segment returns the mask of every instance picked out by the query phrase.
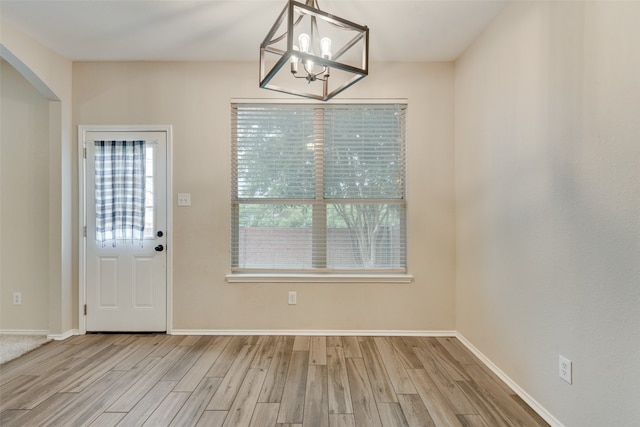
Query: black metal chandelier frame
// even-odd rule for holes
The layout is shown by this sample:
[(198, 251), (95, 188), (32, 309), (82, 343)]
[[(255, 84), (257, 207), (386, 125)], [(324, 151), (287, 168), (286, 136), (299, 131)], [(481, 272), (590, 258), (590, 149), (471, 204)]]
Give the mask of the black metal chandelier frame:
[[(289, 0), (260, 46), (260, 87), (289, 94), (325, 101), (335, 96), (368, 75), (369, 30), (367, 26), (363, 26), (342, 18), (321, 11), (316, 0), (307, 0), (306, 4), (293, 0)], [(294, 43), (295, 28), (300, 25), (304, 18), (309, 18), (310, 22), (311, 44), (316, 43), (319, 38), (317, 20), (324, 21), (332, 27), (353, 32), (354, 36), (340, 47), (336, 52), (329, 55), (318, 55), (311, 52), (300, 51)], [(291, 79), (306, 79), (309, 85), (322, 85), (321, 89), (314, 92), (284, 86), (281, 78), (280, 84), (275, 84), (271, 81), (287, 64), (291, 64)], [(346, 63), (340, 60), (348, 51), (352, 52), (358, 44), (361, 50), (358, 54), (360, 59), (359, 66)], [(335, 87), (331, 87), (332, 80), (330, 69), (345, 71), (350, 77)], [(271, 69), (267, 70), (266, 54), (280, 56)], [(286, 30), (281, 35), (275, 35), (283, 24), (286, 18)], [(308, 69), (307, 64), (313, 64), (321, 68), (319, 72)], [(286, 37), (286, 49), (275, 46)], [(305, 73), (298, 73), (298, 64), (302, 64)]]

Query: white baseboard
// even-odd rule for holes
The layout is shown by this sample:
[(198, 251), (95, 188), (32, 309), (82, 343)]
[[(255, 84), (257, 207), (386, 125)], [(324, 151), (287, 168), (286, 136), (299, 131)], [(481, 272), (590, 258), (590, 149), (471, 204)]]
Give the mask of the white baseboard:
[(494, 373), (504, 382), (540, 416), (553, 427), (564, 427), (564, 425), (558, 420), (514, 381), (500, 369), (487, 357), (464, 337), (463, 335), (456, 331), (456, 338), (462, 343), (477, 357)]
[(184, 329), (172, 329), (170, 335), (268, 335), (289, 336), (293, 335), (308, 336), (408, 336), (431, 337), (456, 337), (456, 331), (431, 331), (401, 330), (240, 330)]
[(75, 335), (79, 335), (79, 330), (77, 329), (72, 329), (60, 334), (48, 334), (47, 337), (48, 339), (57, 340), (64, 340), (70, 337)]
[(0, 330), (0, 334), (3, 335), (36, 335), (40, 336), (49, 334), (49, 330)]

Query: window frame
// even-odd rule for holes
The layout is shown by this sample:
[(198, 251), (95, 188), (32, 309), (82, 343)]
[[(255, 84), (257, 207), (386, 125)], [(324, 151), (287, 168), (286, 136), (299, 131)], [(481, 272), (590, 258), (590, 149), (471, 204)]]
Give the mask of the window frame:
[[(233, 242), (239, 242), (239, 212), (241, 204), (238, 197), (237, 166), (237, 127), (231, 125), (232, 163), (232, 188), (231, 201), (232, 205), (231, 222), (231, 270), (226, 276), (227, 282), (232, 283), (390, 283), (412, 283), (413, 277), (409, 272), (407, 246), (408, 227), (407, 208), (407, 195), (406, 191), (408, 174), (406, 169), (408, 112), (405, 112), (405, 125), (402, 152), (404, 159), (404, 175), (402, 197), (396, 204), (403, 208), (402, 226), (404, 230), (404, 241), (403, 245), (404, 269), (359, 270), (327, 269), (325, 257), (325, 269), (314, 267), (308, 270), (291, 271), (284, 269), (258, 269), (238, 267), (238, 251), (233, 246)], [(230, 103), (232, 112), (235, 104), (254, 104), (258, 105), (279, 104), (309, 104), (321, 106), (332, 104), (361, 105), (384, 104), (403, 104), (407, 109), (409, 104), (406, 99), (351, 100), (347, 99), (321, 103), (315, 100), (249, 99), (232, 99)], [(312, 204), (313, 216), (312, 226), (313, 234), (326, 232), (327, 208), (333, 199), (324, 199), (324, 161), (314, 161), (314, 170), (316, 175), (315, 196)], [(319, 246), (317, 241), (312, 241), (312, 251), (326, 253), (327, 249), (326, 242)], [(343, 203), (362, 203), (373, 199), (342, 199)], [(322, 151), (315, 151), (314, 157), (324, 158), (324, 142)], [(269, 203), (269, 199), (265, 200), (260, 203)], [(318, 199), (324, 201), (318, 204)], [(326, 220), (317, 221), (318, 218)]]

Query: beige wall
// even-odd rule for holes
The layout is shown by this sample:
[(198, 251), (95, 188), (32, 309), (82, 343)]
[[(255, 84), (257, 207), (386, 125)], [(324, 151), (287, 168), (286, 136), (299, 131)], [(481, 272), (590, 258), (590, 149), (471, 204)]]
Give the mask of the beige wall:
[[(72, 203), (71, 126), (71, 61), (63, 58), (18, 31), (3, 18), (0, 27), (0, 42), (2, 46), (2, 53), (14, 67), (32, 83), (36, 89), (48, 99), (48, 127), (46, 136), (48, 144), (48, 232), (48, 270), (46, 286), (48, 290), (48, 320), (46, 330), (56, 339), (72, 333), (77, 304), (73, 299), (76, 277), (73, 273), (73, 237), (72, 220), (75, 213)], [(23, 317), (38, 318), (42, 315), (38, 306), (32, 305), (26, 300), (21, 308)], [(2, 217), (8, 207), (2, 203)], [(41, 230), (32, 230), (35, 235)], [(2, 237), (3, 245), (5, 241), (4, 233)]]
[[(567, 426), (632, 426), (640, 422), (640, 166), (640, 2), (520, 2), (510, 5), (455, 65), (457, 244), (456, 328), (528, 393)], [(574, 385), (567, 385), (558, 378), (558, 354), (573, 360)]]
[[(76, 62), (73, 67), (73, 124), (173, 124), (173, 197), (174, 209), (173, 232), (173, 328), (181, 330), (454, 330), (453, 102), (453, 64), (372, 64), (370, 76), (345, 92), (349, 97), (409, 98), (409, 156), (408, 201), (409, 267), (416, 280), (410, 284), (231, 284), (225, 281), (230, 261), (230, 99), (235, 98), (260, 98), (285, 96), (258, 88), (256, 63), (179, 63), (155, 62), (106, 63)], [(191, 192), (192, 207), (177, 208), (175, 199), (178, 192)], [(298, 292), (298, 305), (287, 306), (287, 293), (290, 289)]]
[[(7, 62), (0, 60), (0, 205), (2, 209), (0, 217), (0, 233), (1, 238), (0, 259), (0, 331), (16, 330), (49, 331), (49, 293), (48, 289), (49, 257), (49, 155), (48, 137), (49, 102)], [(12, 300), (13, 292), (21, 292), (22, 305), (13, 305)]]

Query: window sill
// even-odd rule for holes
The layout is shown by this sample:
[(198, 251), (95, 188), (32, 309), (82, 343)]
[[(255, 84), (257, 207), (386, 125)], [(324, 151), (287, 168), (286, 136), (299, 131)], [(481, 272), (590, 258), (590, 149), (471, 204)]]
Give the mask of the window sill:
[(265, 273), (235, 273), (226, 275), (227, 283), (396, 283), (407, 284), (413, 282), (413, 276), (409, 274), (341, 274), (335, 274), (331, 273), (323, 274), (281, 274), (275, 273), (271, 274)]

